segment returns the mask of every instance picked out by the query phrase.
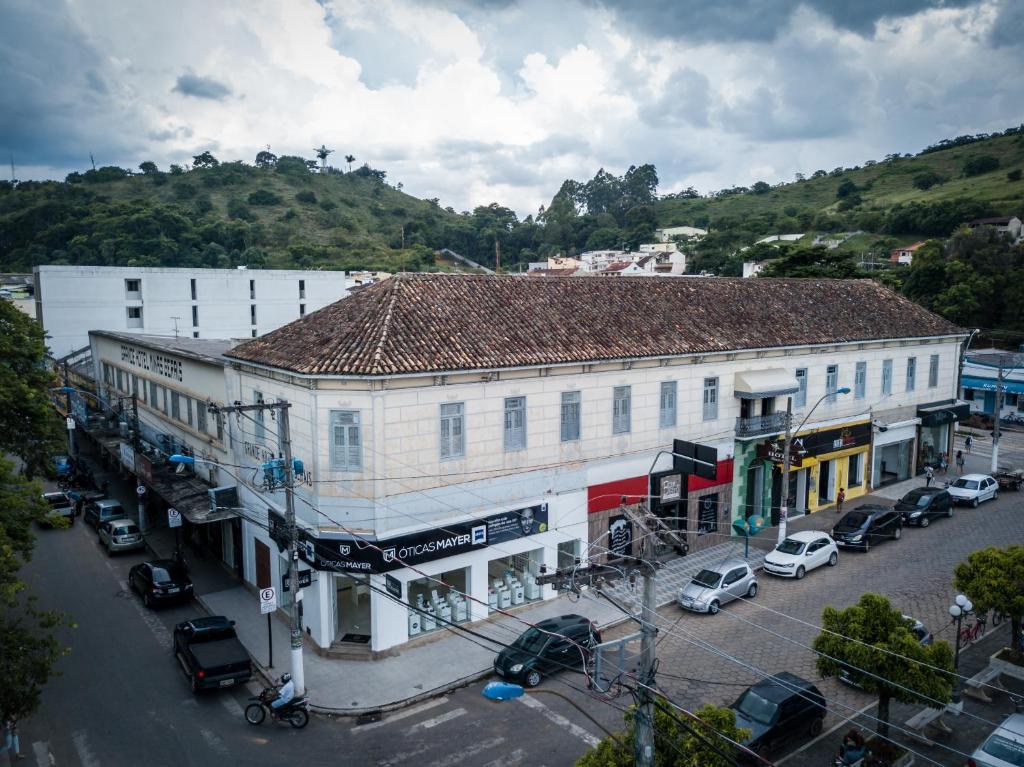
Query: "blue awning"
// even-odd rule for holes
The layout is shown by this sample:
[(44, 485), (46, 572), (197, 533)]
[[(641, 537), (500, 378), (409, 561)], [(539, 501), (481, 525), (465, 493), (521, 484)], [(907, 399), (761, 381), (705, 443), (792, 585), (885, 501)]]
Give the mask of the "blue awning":
[[(962, 381), (962, 388), (967, 389), (989, 391), (996, 391), (996, 379), (983, 378), (971, 376), (963, 376)], [(1007, 393), (1024, 394), (1024, 382), (1003, 380), (1003, 390)]]

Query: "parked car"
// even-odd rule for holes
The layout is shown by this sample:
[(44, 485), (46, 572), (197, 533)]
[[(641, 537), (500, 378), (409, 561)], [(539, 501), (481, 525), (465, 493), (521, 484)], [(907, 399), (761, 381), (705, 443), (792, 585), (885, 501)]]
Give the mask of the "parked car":
[(968, 504), (976, 508), (980, 502), (991, 499), (995, 499), (998, 495), (998, 482), (990, 476), (981, 474), (967, 474), (959, 478), (948, 486), (948, 491), (955, 504)]
[(973, 753), (967, 763), (968, 767), (1019, 767), (1024, 764), (1024, 713), (1015, 713), (1008, 716), (985, 740)]
[(145, 548), (145, 542), (140, 530), (135, 521), (127, 518), (118, 518), (103, 522), (99, 525), (98, 532), (100, 543), (106, 547), (108, 555), (120, 552), (141, 549)]
[[(924, 646), (931, 645), (934, 640), (933, 636), (921, 621), (908, 615), (903, 615), (904, 620), (908, 622), (908, 627), (920, 644)], [(839, 679), (847, 685), (861, 689), (862, 684), (858, 677), (858, 672), (854, 669), (848, 667), (844, 667), (839, 674)]]
[(832, 537), (838, 546), (844, 548), (857, 548), (867, 552), (871, 546), (888, 539), (899, 540), (902, 534), (902, 515), (893, 508), (881, 505), (867, 504), (858, 507), (845, 514), (833, 528)]
[(86, 523), (98, 529), (101, 523), (114, 519), (127, 517), (126, 513), (119, 501), (107, 498), (102, 498), (88, 503), (85, 507), (83, 518)]
[(679, 592), (677, 602), (683, 609), (716, 615), (722, 605), (741, 597), (754, 598), (758, 589), (758, 582), (748, 563), (741, 559), (731, 559), (713, 569), (703, 569), (686, 585)]
[(128, 580), (130, 588), (138, 593), (147, 607), (174, 601), (187, 601), (193, 597), (193, 585), (184, 567), (175, 561), (167, 558), (135, 564), (129, 572)]
[(499, 652), (493, 664), (495, 672), (504, 679), (534, 687), (541, 681), (542, 676), (567, 668), (580, 669), (589, 659), (589, 651), (601, 642), (601, 634), (595, 625), (586, 618), (575, 613), (545, 620), (528, 629), (508, 647)]
[(252, 665), (248, 653), (237, 637), (234, 627), (234, 622), (223, 616), (197, 617), (177, 624), (174, 631), (174, 652), (194, 694), (206, 689), (234, 686), (247, 681), (252, 677)]
[(895, 506), (896, 511), (900, 512), (904, 524), (915, 525), (926, 527), (930, 524), (932, 517), (937, 518), (943, 516), (952, 517), (954, 513), (952, 497), (947, 490), (937, 487), (920, 487), (912, 490), (899, 500)]
[(49, 508), (38, 522), (42, 526), (52, 528), (64, 520), (70, 524), (74, 523), (75, 518), (73, 501), (63, 492), (49, 492), (42, 495)]
[(791, 534), (771, 552), (764, 559), (763, 567), (766, 572), (785, 577), (803, 578), (807, 571), (823, 565), (835, 566), (838, 562), (838, 546), (826, 533), (814, 530), (806, 530)]
[(735, 713), (737, 727), (750, 730), (751, 734), (743, 744), (759, 755), (764, 756), (774, 751), (787, 740), (801, 736), (816, 736), (820, 734), (827, 711), (826, 701), (815, 685), (792, 673), (782, 672), (756, 683), (743, 692), (731, 707)]

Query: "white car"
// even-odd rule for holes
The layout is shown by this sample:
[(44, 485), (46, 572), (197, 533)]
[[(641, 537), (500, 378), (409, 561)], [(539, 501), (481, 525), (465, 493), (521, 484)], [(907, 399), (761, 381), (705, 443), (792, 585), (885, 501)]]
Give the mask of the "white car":
[(972, 755), (967, 763), (981, 767), (1016, 767), (1024, 763), (1024, 713), (1016, 713), (1008, 716)]
[(807, 571), (825, 564), (835, 566), (838, 561), (838, 547), (830, 536), (820, 531), (808, 530), (793, 533), (766, 556), (763, 565), (765, 571), (775, 575), (802, 579)]
[(982, 501), (994, 499), (998, 496), (998, 483), (991, 476), (980, 474), (966, 474), (949, 485), (947, 489), (951, 496), (954, 504), (969, 504), (975, 508)]

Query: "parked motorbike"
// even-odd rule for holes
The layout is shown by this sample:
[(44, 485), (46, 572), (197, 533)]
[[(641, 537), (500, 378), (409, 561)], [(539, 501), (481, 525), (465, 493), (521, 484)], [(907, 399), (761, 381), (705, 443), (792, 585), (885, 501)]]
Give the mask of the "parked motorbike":
[(302, 729), (309, 723), (309, 702), (305, 696), (295, 698), (283, 706), (277, 709), (271, 708), (271, 702), (277, 698), (278, 692), (276, 687), (265, 688), (258, 696), (250, 696), (251, 703), (245, 707), (245, 717), (247, 722), (254, 726), (262, 723), (269, 711), (273, 719), (290, 724), (293, 728)]

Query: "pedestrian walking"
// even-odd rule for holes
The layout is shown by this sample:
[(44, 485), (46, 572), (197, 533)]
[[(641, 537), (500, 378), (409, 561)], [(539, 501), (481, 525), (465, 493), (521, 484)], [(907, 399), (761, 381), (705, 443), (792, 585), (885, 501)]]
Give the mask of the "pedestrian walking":
[(965, 446), (965, 452), (969, 455), (971, 451), (973, 444), (973, 437), (969, 433), (966, 437), (964, 442)]
[(946, 475), (948, 472), (948, 459), (947, 454), (943, 452), (944, 453), (940, 453), (939, 470), (942, 475)]
[(955, 460), (957, 468), (958, 474), (962, 475), (964, 468), (964, 456), (962, 451), (958, 450), (956, 454)]
[(26, 756), (21, 752), (19, 735), (16, 721), (13, 717), (6, 720), (3, 727), (4, 731), (4, 742), (2, 747), (0, 747), (0, 753), (13, 749), (13, 757), (16, 759), (22, 759)]
[(930, 486), (934, 476), (934, 471), (933, 467), (929, 465), (925, 467), (926, 487)]
[(844, 488), (840, 487), (837, 495), (836, 502), (836, 513), (841, 513), (843, 504), (845, 500), (845, 492)]

